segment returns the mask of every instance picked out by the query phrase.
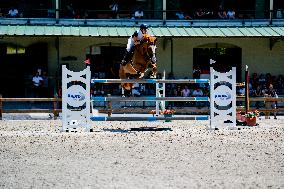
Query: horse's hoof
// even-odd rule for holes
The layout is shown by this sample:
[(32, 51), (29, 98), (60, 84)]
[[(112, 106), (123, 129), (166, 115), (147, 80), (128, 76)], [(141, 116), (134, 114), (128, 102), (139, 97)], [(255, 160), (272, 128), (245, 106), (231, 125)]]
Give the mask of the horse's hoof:
[(150, 75), (151, 80), (152, 79), (156, 79), (156, 76), (154, 75)]
[(139, 79), (143, 78), (144, 77), (144, 73), (142, 73), (139, 75)]

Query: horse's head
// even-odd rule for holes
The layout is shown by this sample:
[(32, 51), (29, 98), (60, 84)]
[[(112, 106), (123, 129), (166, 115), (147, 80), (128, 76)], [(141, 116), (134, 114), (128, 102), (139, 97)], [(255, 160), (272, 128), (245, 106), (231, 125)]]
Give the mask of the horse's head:
[(156, 57), (156, 48), (157, 48), (156, 46), (157, 38), (153, 36), (151, 36), (147, 34), (145, 34), (143, 38), (143, 42), (146, 42), (143, 44), (147, 44), (147, 52), (151, 59), (152, 63), (156, 64), (157, 60)]

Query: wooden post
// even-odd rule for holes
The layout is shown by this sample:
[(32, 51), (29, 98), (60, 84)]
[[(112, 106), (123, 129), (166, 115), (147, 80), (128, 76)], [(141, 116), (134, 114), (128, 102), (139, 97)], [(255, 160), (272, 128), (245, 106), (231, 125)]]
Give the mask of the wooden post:
[(55, 94), (54, 97), (55, 98), (53, 102), (53, 108), (54, 120), (56, 120), (58, 116), (58, 112), (56, 111), (58, 106), (57, 107), (58, 99), (58, 98)]
[[(111, 101), (107, 101), (107, 107), (108, 117), (111, 117), (112, 113), (112, 102)], [(108, 97), (111, 97), (111, 94), (107, 94)]]
[(248, 112), (250, 108), (249, 97), (249, 72), (248, 67), (246, 64), (245, 77), (245, 113), (249, 113)]
[(2, 95), (0, 93), (0, 120), (2, 120), (2, 111), (3, 113), (2, 106)]

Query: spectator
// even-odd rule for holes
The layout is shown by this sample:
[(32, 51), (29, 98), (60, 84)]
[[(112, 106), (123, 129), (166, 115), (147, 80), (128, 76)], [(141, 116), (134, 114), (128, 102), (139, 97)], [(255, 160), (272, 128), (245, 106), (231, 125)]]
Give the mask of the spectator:
[(142, 19), (144, 17), (144, 13), (142, 9), (140, 8), (136, 11), (135, 11), (134, 15), (135, 19)]
[(132, 91), (132, 95), (135, 96), (140, 96), (141, 95), (140, 91), (141, 91), (139, 83), (134, 83), (133, 86)]
[(15, 18), (19, 17), (19, 13), (17, 9), (13, 7), (9, 10), (9, 11), (7, 15), (7, 17), (11, 18)]
[(0, 10), (0, 18), (3, 18), (5, 16), (4, 13), (3, 14), (1, 7)]
[[(192, 92), (192, 96), (195, 97), (199, 97), (203, 96), (203, 91), (197, 86), (195, 90)], [(198, 101), (196, 103), (196, 107), (199, 108), (201, 108), (203, 106), (202, 102)]]
[(250, 78), (252, 85), (252, 87), (255, 91), (256, 89), (259, 85), (259, 80), (257, 76), (257, 73), (253, 73), (251, 79)]
[(200, 8), (196, 11), (195, 15), (197, 19), (203, 19), (206, 15), (205, 11), (201, 8)]
[(93, 96), (104, 96), (105, 93), (102, 87), (101, 85), (101, 87), (97, 84), (93, 85), (93, 87), (91, 88), (91, 92)]
[[(265, 92), (264, 97), (275, 97), (277, 98), (278, 96), (276, 92), (273, 87), (273, 84), (270, 84), (268, 89)], [(277, 106), (275, 101), (266, 101), (265, 104), (265, 108), (267, 109), (271, 109), (276, 110)], [(270, 119), (270, 112), (266, 112), (265, 117), (266, 119)], [(274, 119), (277, 119), (276, 115), (276, 111), (274, 111)]]
[[(263, 97), (264, 95), (262, 90), (260, 86), (257, 86), (256, 90), (254, 90), (253, 96), (256, 97)], [(258, 110), (260, 107), (261, 102), (260, 101), (256, 101), (255, 105)]]
[(283, 13), (282, 9), (277, 9), (276, 14), (276, 18), (280, 19), (283, 18), (283, 14), (282, 11)]
[(89, 16), (88, 11), (86, 10), (84, 10), (82, 14), (82, 19), (87, 19)]
[(73, 4), (71, 3), (67, 5), (66, 10), (66, 17), (69, 18), (75, 18), (76, 14), (74, 8), (73, 9)]
[(203, 96), (203, 92), (199, 87), (195, 87), (197, 88), (192, 92), (192, 96), (196, 97), (200, 97)]
[(118, 18), (118, 13), (119, 9), (118, 8), (118, 4), (114, 1), (111, 5), (109, 5), (110, 10), (111, 8), (111, 17), (114, 19)]
[(179, 11), (175, 13), (176, 18), (180, 20), (186, 19), (185, 18), (184, 13), (181, 11)]
[(42, 96), (46, 95), (44, 96), (49, 97), (50, 97), (49, 94), (48, 88), (49, 84), (48, 75), (47, 77), (47, 72), (44, 71), (42, 77), (42, 91), (43, 95)]
[[(189, 97), (191, 93), (190, 88), (189, 90), (187, 85), (184, 85), (184, 86), (181, 92), (181, 96), (184, 97)], [(188, 106), (189, 104), (189, 102), (185, 102), (185, 106)]]
[(32, 78), (33, 86), (34, 97), (37, 98), (39, 98), (41, 93), (41, 90), (43, 79), (39, 74), (39, 72), (36, 72), (35, 76)]
[(227, 14), (225, 10), (224, 9), (223, 5), (219, 5), (218, 12), (217, 12), (219, 20), (220, 19), (226, 19), (227, 18)]
[(200, 79), (201, 71), (200, 67), (197, 65), (198, 66), (194, 67), (193, 72), (193, 79)]
[(279, 75), (276, 81), (277, 85), (277, 89), (279, 93), (282, 93), (282, 91), (284, 88), (284, 80), (283, 75)]
[(185, 85), (181, 92), (181, 96), (184, 97), (189, 97), (190, 95), (190, 90), (189, 90), (187, 85)]
[(269, 87), (270, 84), (273, 84), (273, 80), (271, 74), (269, 73), (267, 73), (265, 77), (266, 82), (266, 86)]
[(190, 15), (189, 14), (185, 14), (183, 11), (179, 11), (175, 13), (176, 18), (180, 20), (184, 20), (184, 19), (188, 20), (192, 19)]
[(234, 11), (231, 9), (229, 9), (227, 13), (227, 18), (230, 19), (235, 19), (235, 11)]
[(266, 85), (266, 79), (264, 75), (262, 74), (261, 73), (258, 80), (260, 85), (262, 86)]
[(54, 18), (55, 16), (55, 10), (53, 9), (48, 9), (47, 12), (47, 17), (50, 18)]
[(238, 95), (243, 96), (245, 95), (245, 88), (246, 87), (242, 86), (240, 88), (239, 86), (238, 92), (237, 90)]
[[(146, 85), (145, 88), (146, 90), (146, 95), (155, 95), (156, 93), (156, 88), (155, 90), (156, 85), (152, 84), (148, 85)], [(146, 87), (147, 86), (147, 89)]]
[[(182, 97), (182, 92), (181, 85), (177, 85), (177, 89), (176, 87), (173, 92), (175, 97)], [(175, 102), (176, 107), (177, 106), (181, 106), (182, 102)]]

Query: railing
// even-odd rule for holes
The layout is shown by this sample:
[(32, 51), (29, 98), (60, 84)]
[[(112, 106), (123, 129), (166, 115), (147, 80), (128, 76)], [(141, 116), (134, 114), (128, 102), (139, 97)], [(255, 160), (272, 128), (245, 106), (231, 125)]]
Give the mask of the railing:
[[(119, 19), (117, 18), (126, 19), (135, 19), (134, 16), (135, 11), (131, 10), (119, 10), (116, 18), (113, 18), (112, 11), (109, 9), (75, 9), (75, 14), (71, 16), (66, 9), (58, 9), (50, 8), (48, 9), (39, 9), (19, 10), (19, 14), (18, 18), (46, 18), (67, 19), (65, 18), (74, 19)], [(283, 9), (276, 8), (273, 10), (265, 10), (261, 11), (255, 10), (235, 10), (236, 14), (236, 19), (271, 19), (269, 18), (276, 19), (284, 19), (284, 13)], [(163, 15), (166, 15), (166, 20), (180, 20), (176, 15), (181, 10), (165, 10), (167, 11), (159, 10), (143, 10), (144, 15), (142, 19), (163, 19)], [(218, 19), (217, 10), (210, 9), (209, 12), (213, 13), (207, 16), (203, 18), (209, 20), (212, 19)], [(200, 19), (195, 16), (195, 10), (189, 10), (186, 12), (184, 12), (184, 16), (189, 15), (191, 19), (196, 20)], [(7, 13), (8, 13), (10, 8), (2, 8), (2, 17), (8, 17)], [(56, 18), (56, 16), (57, 15), (60, 17)]]
[[(2, 117), (3, 113), (53, 113), (54, 115), (54, 119), (58, 119), (57, 118), (62, 110), (58, 108), (62, 99), (57, 97), (51, 98), (3, 98), (0, 94), (0, 120), (2, 120)], [(51, 109), (5, 109), (3, 102), (53, 102), (53, 108)], [(108, 113), (110, 117), (111, 112), (112, 113), (149, 113), (149, 109), (141, 109), (134, 111), (133, 108), (129, 109), (112, 109), (111, 102), (106, 106), (106, 109), (102, 109), (98, 111), (101, 113)], [(178, 113), (184, 113), (188, 114), (193, 113), (208, 113), (210, 112), (209, 108), (203, 109), (198, 109), (190, 107), (190, 108), (175, 109), (177, 114)], [(252, 97), (254, 98), (250, 98), (250, 102), (264, 101), (277, 102), (284, 102), (284, 97), (279, 98), (267, 97)], [(263, 108), (265, 109), (257, 109), (261, 112), (284, 112), (284, 108), (278, 109), (267, 109)], [(245, 101), (244, 97), (237, 97), (237, 102), (243, 102)], [(237, 111), (244, 110), (244, 108), (243, 107), (239, 107), (238, 106)]]
[[(58, 104), (63, 100), (60, 98), (55, 97), (53, 98), (2, 98), (1, 94), (0, 96), (0, 120), (2, 120), (2, 114), (5, 113), (53, 113), (54, 117), (54, 119), (56, 119), (61, 111), (63, 110), (59, 109), (58, 108)], [(53, 109), (5, 109), (3, 103), (4, 102), (53, 102)]]

